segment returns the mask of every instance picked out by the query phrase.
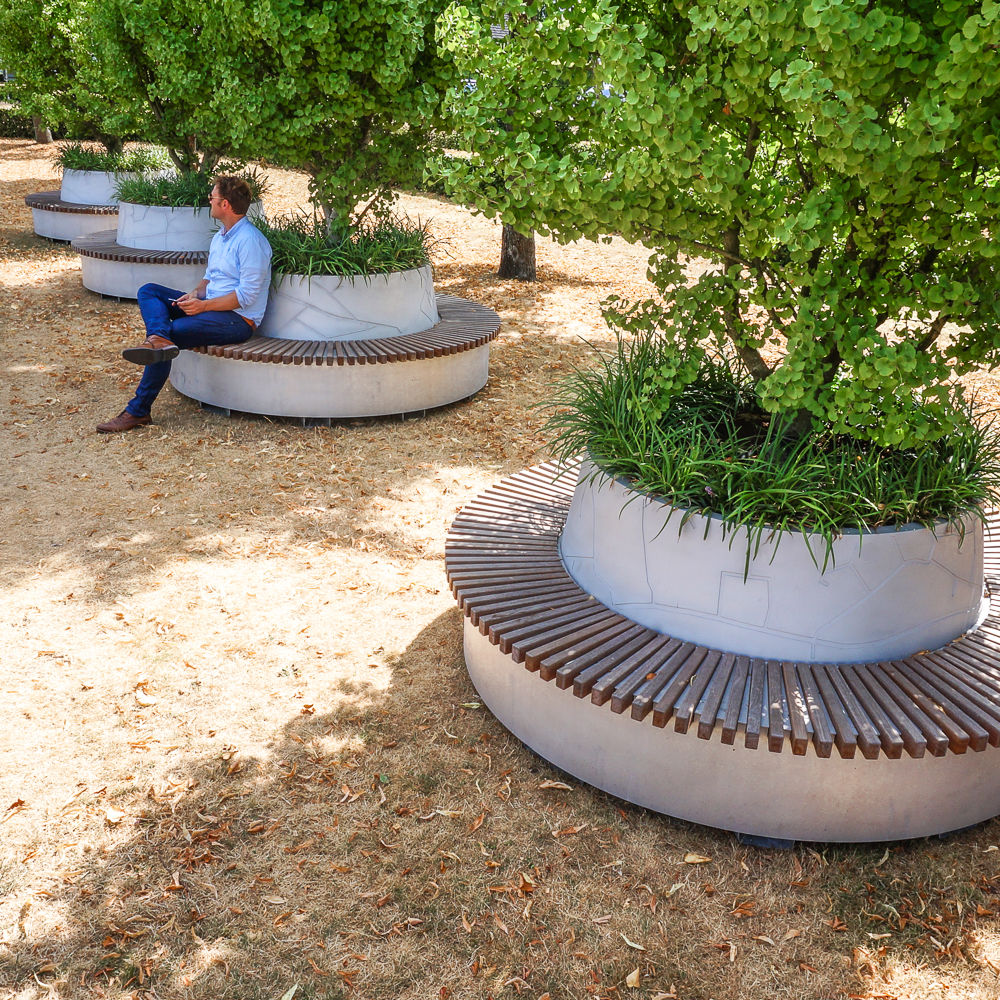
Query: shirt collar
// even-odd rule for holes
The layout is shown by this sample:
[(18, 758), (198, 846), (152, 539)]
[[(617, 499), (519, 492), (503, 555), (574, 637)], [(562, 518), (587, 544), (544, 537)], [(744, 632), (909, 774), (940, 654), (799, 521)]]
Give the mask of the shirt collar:
[(227, 230), (221, 229), (223, 241), (228, 241), (232, 235), (246, 219), (246, 216), (243, 216)]

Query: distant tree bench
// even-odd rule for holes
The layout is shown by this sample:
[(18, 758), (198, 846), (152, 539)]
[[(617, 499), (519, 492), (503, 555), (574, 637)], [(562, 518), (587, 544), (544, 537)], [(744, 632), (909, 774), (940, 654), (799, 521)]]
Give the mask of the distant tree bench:
[(32, 211), (34, 233), (44, 238), (65, 242), (69, 242), (81, 236), (107, 229), (111, 217), (117, 216), (118, 209), (116, 205), (90, 205), (61, 201), (60, 191), (47, 191), (26, 195), (24, 201)]
[(418, 412), (469, 397), (483, 387), (488, 379), (489, 345), (496, 337), (501, 321), (493, 309), (450, 295), (437, 295), (440, 322), (422, 333), (365, 339), (324, 341), (255, 336), (241, 344), (200, 348), (182, 352), (172, 365), (170, 380), (178, 391), (207, 405), (227, 410), (308, 419), (330, 419)]
[[(744, 833), (803, 840), (869, 841), (922, 836), (966, 826), (1000, 812), (1000, 608), (994, 608), (978, 628), (941, 649), (883, 663), (827, 665), (770, 661), (713, 650), (650, 630), (605, 607), (578, 586), (563, 566), (558, 545), (576, 480), (576, 472), (549, 463), (508, 478), (467, 506), (453, 523), (446, 545), (447, 576), (464, 614), (466, 657), (472, 679), (486, 704), (521, 739), (558, 766), (618, 796), (674, 816)], [(994, 539), (987, 541), (986, 572), (991, 588), (1000, 583), (1000, 516), (990, 518)]]
[[(81, 257), (82, 282), (87, 289), (103, 295), (120, 298), (135, 298), (138, 288), (148, 282), (186, 290), (194, 287), (203, 277), (209, 253), (204, 250), (160, 250), (136, 248), (122, 245), (117, 242), (117, 230), (105, 229), (73, 238), (71, 245)], [(116, 214), (118, 207), (112, 206)]]

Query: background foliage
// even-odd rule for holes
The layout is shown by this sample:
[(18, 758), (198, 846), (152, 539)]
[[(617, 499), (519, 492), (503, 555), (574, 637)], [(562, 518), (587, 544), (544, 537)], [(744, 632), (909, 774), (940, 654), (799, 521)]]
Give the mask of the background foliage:
[(108, 100), (110, 81), (106, 72), (107, 64), (97, 55), (89, 26), (92, 4), (85, 0), (4, 0), (0, 5), (0, 67), (15, 74), (2, 90), (4, 99), (19, 102), (22, 113), (39, 117), (50, 126), (61, 126), (73, 136), (98, 139), (110, 149), (119, 149), (123, 138), (143, 128), (144, 119), (142, 106), (130, 99)]
[(435, 42), (435, 22), (443, 6), (442, 0), (371, 0), (297, 4), (284, 0), (263, 0), (255, 5), (254, 17), (241, 19), (240, 46), (253, 54), (254, 63), (265, 70), (266, 84), (251, 88), (251, 140), (289, 166), (305, 169), (311, 176), (315, 203), (330, 218), (345, 221), (360, 202), (369, 202), (375, 214), (383, 214), (394, 198), (391, 186), (412, 186), (421, 178), (426, 147), (432, 142), (432, 127), (439, 122), (440, 103), (450, 64)]
[[(168, 4), (136, 0), (83, 0), (88, 9), (90, 29), (106, 79), (106, 97), (110, 104), (139, 105), (149, 113), (144, 138), (164, 148), (180, 173), (211, 173), (232, 146), (233, 123), (246, 112), (239, 99), (223, 107), (217, 101), (216, 61), (228, 51), (217, 52), (215, 47), (224, 37), (221, 6), (201, 0), (180, 0)], [(229, 46), (231, 59), (239, 54)]]

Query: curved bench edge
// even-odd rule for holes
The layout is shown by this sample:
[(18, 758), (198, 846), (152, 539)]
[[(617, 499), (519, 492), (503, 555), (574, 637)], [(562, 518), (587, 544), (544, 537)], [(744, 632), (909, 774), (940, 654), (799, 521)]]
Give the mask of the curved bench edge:
[[(672, 721), (675, 732), (753, 749), (763, 746), (775, 754), (789, 748), (794, 756), (817, 755), (867, 759), (956, 755), (1000, 746), (1000, 617), (994, 609), (978, 628), (942, 648), (886, 663), (835, 665), (779, 662), (734, 655), (663, 636), (608, 609), (576, 584), (563, 566), (557, 544), (572, 496), (577, 469), (549, 462), (507, 477), (464, 507), (452, 525), (446, 542), (446, 574), (466, 619), (510, 660), (572, 694), (641, 723), (649, 718), (660, 729)], [(987, 539), (987, 563), (1000, 549), (1000, 530)], [(1000, 522), (995, 513), (989, 521), (995, 530)]]

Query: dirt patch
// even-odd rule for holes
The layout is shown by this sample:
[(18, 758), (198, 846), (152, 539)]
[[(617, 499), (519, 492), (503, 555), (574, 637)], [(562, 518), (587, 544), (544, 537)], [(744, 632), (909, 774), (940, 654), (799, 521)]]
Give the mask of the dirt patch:
[[(74, 252), (34, 237), (24, 195), (58, 186), (51, 149), (8, 139), (0, 142), (0, 250), (2, 254), (0, 478), (0, 649), (0, 997), (280, 998), (296, 985), (296, 998), (599, 997), (994, 997), (1000, 961), (996, 822), (936, 843), (846, 850), (771, 852), (745, 848), (734, 837), (648, 814), (578, 785), (527, 751), (481, 708), (463, 668), (460, 619), (443, 578), (443, 543), (459, 507), (497, 479), (546, 457), (539, 401), (555, 377), (610, 342), (597, 305), (606, 294), (646, 297), (645, 253), (622, 243), (539, 244), (539, 283), (527, 286), (494, 278), (500, 229), (440, 199), (405, 196), (403, 209), (430, 222), (439, 241), (436, 287), (488, 304), (504, 319), (487, 386), (474, 400), (411, 420), (362, 420), (319, 429), (260, 418), (222, 418), (167, 389), (154, 410), (154, 426), (122, 436), (97, 436), (93, 425), (122, 409), (137, 375), (118, 352), (141, 337), (137, 309), (84, 292)], [(305, 205), (305, 178), (272, 170), (269, 212)]]

